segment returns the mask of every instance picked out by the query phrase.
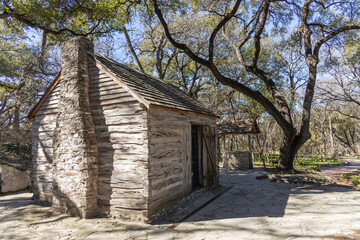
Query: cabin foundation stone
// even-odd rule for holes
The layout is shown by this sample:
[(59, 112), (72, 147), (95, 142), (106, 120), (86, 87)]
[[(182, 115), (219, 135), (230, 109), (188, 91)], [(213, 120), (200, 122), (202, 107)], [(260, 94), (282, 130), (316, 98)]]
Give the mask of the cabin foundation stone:
[(237, 151), (233, 152), (227, 152), (225, 153), (224, 162), (224, 168), (228, 170), (244, 170), (251, 169), (252, 167), (252, 160), (251, 153), (248, 151)]

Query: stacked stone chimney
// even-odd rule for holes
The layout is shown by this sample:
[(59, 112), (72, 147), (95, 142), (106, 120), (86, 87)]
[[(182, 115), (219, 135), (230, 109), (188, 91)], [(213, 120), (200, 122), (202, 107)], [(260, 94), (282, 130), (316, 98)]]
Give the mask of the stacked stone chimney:
[(85, 218), (89, 217), (95, 214), (97, 205), (97, 192), (98, 158), (97, 145), (94, 125), (90, 109), (88, 92), (89, 84), (88, 61), (87, 62), (88, 51), (93, 52), (93, 45), (87, 38), (79, 37), (68, 41), (62, 45), (62, 66), (61, 79), (59, 83), (61, 92), (59, 101), (54, 144), (53, 179), (53, 208), (61, 212), (67, 212)]

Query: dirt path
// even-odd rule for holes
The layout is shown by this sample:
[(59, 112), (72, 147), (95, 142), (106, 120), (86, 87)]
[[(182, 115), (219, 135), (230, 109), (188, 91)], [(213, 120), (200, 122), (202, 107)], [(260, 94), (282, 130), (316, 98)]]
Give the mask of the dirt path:
[(349, 161), (349, 165), (338, 166), (332, 167), (321, 167), (321, 174), (330, 177), (336, 184), (340, 185), (353, 186), (353, 182), (352, 182), (351, 178), (344, 178), (343, 175), (358, 172), (359, 175), (360, 173), (360, 159), (345, 157), (340, 158), (348, 163)]

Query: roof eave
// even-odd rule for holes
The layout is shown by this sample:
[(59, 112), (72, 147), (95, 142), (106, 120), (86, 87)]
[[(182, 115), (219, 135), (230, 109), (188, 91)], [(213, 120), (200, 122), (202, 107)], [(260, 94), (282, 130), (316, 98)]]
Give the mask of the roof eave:
[(43, 95), (40, 99), (35, 105), (29, 113), (27, 117), (30, 120), (34, 117), (43, 103), (48, 97), (56, 86), (60, 79), (61, 75), (61, 69), (55, 78), (51, 83), (50, 85), (45, 91)]

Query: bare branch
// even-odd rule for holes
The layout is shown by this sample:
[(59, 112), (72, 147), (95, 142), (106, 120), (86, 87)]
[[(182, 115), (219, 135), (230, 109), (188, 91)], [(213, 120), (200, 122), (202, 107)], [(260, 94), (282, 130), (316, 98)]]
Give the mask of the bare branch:
[(261, 49), (261, 36), (263, 32), (266, 22), (268, 15), (270, 3), (269, 0), (267, 0), (265, 3), (263, 15), (259, 26), (255, 33), (254, 39), (255, 51), (253, 61), (253, 67), (256, 67), (260, 53)]
[(214, 44), (215, 38), (218, 32), (232, 19), (238, 10), (241, 2), (243, 1), (241, 0), (237, 0), (234, 6), (234, 7), (230, 13), (225, 15), (225, 16), (213, 30), (209, 40), (209, 61), (211, 62), (213, 61), (214, 51)]
[(358, 30), (360, 29), (360, 25), (353, 25), (351, 26), (345, 26), (340, 28), (333, 31), (325, 37), (317, 42), (315, 45), (314, 50), (314, 54), (317, 58), (318, 57), (321, 46), (325, 43), (339, 34), (347, 31), (354, 30)]
[(157, 16), (164, 29), (165, 34), (168, 39), (175, 47), (180, 49), (184, 51), (191, 59), (205, 66), (209, 67), (210, 65), (209, 61), (196, 55), (196, 54), (192, 52), (190, 48), (185, 44), (179, 43), (173, 38), (171, 34), (168, 26), (157, 3), (157, 0), (155, 0), (153, 1), (154, 5), (154, 9)]
[(122, 29), (124, 33), (129, 50), (133, 57), (137, 65), (142, 72), (145, 73), (144, 69), (143, 68), (135, 51), (133, 47), (132, 42), (129, 35), (127, 30), (125, 26), (125, 24)]

